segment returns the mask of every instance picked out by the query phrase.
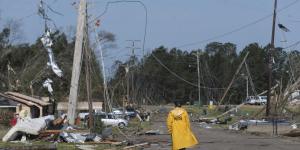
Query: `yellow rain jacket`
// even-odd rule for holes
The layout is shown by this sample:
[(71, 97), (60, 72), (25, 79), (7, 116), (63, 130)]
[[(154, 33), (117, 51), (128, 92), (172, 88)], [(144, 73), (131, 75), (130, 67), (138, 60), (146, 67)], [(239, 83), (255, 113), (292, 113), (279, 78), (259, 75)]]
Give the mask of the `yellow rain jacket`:
[(171, 135), (173, 143), (173, 150), (177, 150), (183, 148), (187, 148), (195, 145), (199, 143), (198, 142), (196, 138), (192, 132), (190, 128), (189, 118), (187, 113), (183, 108), (179, 108), (177, 107), (171, 111), (168, 116), (167, 120), (167, 124), (168, 130)]

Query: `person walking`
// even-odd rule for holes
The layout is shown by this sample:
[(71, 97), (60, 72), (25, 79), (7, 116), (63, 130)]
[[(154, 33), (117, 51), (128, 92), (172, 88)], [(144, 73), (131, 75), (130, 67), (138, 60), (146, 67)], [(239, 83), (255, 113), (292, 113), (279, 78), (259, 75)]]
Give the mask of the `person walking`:
[(185, 150), (185, 148), (188, 148), (198, 144), (198, 141), (194, 135), (191, 130), (190, 125), (188, 114), (185, 109), (181, 108), (181, 104), (179, 101), (175, 101), (174, 104), (175, 104), (175, 108), (169, 112), (168, 116), (167, 121), (168, 132), (171, 134), (172, 142), (172, 149), (175, 150)]

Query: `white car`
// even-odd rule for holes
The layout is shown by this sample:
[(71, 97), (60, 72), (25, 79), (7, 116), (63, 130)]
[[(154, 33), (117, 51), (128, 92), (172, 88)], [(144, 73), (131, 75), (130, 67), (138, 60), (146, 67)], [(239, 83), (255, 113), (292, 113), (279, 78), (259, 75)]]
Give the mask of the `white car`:
[(265, 105), (267, 102), (267, 97), (265, 96), (251, 96), (247, 97), (245, 104), (256, 105)]
[(128, 125), (128, 121), (124, 119), (120, 118), (116, 118), (114, 115), (110, 114), (105, 114), (101, 113), (103, 114), (95, 114), (95, 117), (100, 117), (101, 119), (101, 120), (105, 126), (116, 126), (120, 128), (123, 128)]

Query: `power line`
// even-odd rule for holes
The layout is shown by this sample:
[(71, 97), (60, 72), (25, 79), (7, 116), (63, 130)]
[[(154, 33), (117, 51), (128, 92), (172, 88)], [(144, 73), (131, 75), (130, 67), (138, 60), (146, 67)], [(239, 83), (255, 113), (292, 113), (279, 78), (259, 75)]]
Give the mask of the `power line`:
[[(217, 35), (207, 39), (195, 42), (190, 43), (177, 46), (175, 47), (179, 48), (191, 46), (204, 43), (210, 41), (214, 40), (215, 39), (221, 38), (234, 33), (242, 30), (258, 23), (265, 20), (266, 19), (272, 16), (274, 14), (271, 14), (267, 15), (254, 21), (240, 27), (235, 29), (228, 32), (222, 33), (224, 34)], [(278, 10), (277, 12), (280, 12), (292, 6), (298, 2), (299, 2), (299, 0), (295, 0), (295, 1)]]
[[(162, 63), (160, 59), (158, 59), (152, 52), (151, 56), (153, 56), (158, 63), (162, 66), (173, 75), (179, 79), (193, 86), (197, 87), (199, 86), (195, 84), (189, 81), (188, 81), (174, 72), (170, 69), (164, 64)], [(210, 87), (200, 86), (200, 88), (207, 89), (226, 89), (224, 88), (212, 88)]]
[[(146, 41), (147, 30), (148, 24), (148, 11), (146, 6), (142, 1), (134, 0), (120, 0), (116, 1), (110, 1), (106, 3), (105, 10), (99, 15), (90, 21), (89, 23), (95, 22), (96, 20), (100, 18), (105, 14), (107, 13), (109, 5), (119, 3), (138, 3), (143, 6), (143, 7), (145, 11), (145, 23), (144, 28), (143, 43), (142, 47), (143, 55), (144, 56), (145, 45)], [(98, 2), (93, 2), (96, 3)]]
[(294, 47), (295, 47), (300, 44), (300, 41), (298, 41), (294, 43), (283, 48), (284, 49), (288, 49)]

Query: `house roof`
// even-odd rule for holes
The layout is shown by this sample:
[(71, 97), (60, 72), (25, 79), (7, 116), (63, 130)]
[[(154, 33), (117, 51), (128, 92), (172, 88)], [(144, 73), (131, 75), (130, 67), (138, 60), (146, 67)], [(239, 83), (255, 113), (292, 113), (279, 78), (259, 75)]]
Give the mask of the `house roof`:
[(22, 101), (26, 100), (25, 101), (37, 104), (41, 106), (45, 106), (50, 105), (50, 103), (43, 101), (43, 100), (32, 97), (22, 94), (14, 92), (6, 92), (5, 94), (9, 96), (9, 97), (13, 99), (17, 99)]
[(50, 105), (50, 103), (43, 101), (43, 100), (32, 97), (18, 93), (14, 92), (8, 92), (4, 93), (0, 93), (0, 96), (16, 102), (24, 104), (30, 106), (46, 106)]
[(19, 103), (21, 103), (29, 106), (33, 106), (35, 104), (29, 101), (26, 101), (26, 100), (11, 96), (1, 93), (0, 92), (0, 96), (4, 97), (10, 100), (15, 101)]

